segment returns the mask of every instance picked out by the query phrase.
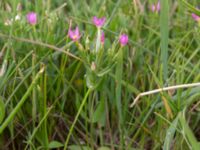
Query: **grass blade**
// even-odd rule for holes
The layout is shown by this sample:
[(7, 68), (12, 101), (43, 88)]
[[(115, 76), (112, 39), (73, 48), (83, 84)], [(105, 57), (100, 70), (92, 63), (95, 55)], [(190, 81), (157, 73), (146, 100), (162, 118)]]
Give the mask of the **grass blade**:
[(168, 76), (168, 62), (167, 64), (168, 58), (168, 45), (169, 29), (168, 25), (169, 23), (169, 5), (168, 0), (161, 0), (161, 8), (160, 23), (161, 39), (161, 59), (163, 71), (163, 75), (165, 82)]
[(171, 124), (166, 133), (165, 139), (164, 143), (163, 150), (170, 150), (172, 141), (173, 141), (173, 139), (176, 129), (176, 127), (178, 123), (178, 116)]
[(67, 149), (68, 143), (72, 133), (75, 125), (82, 110), (84, 105), (85, 105), (86, 102), (89, 94), (90, 94), (91, 90), (92, 89), (88, 89), (87, 93), (86, 93), (84, 98), (78, 111), (72, 125), (70, 128), (69, 133), (66, 139), (64, 149), (65, 150)]
[(17, 105), (6, 119), (0, 127), (0, 133), (1, 135), (4, 130), (12, 120), (15, 116), (16, 114), (20, 109), (28, 97), (31, 93), (32, 89), (33, 91), (34, 86), (42, 73), (44, 70), (44, 68), (42, 68), (37, 74), (33, 80), (31, 84), (26, 92), (22, 98)]
[(179, 114), (179, 117), (180, 123), (182, 127), (182, 132), (184, 137), (186, 141), (188, 141), (190, 145), (187, 145), (191, 148), (189, 149), (195, 150), (199, 150), (199, 147), (200, 145), (197, 141), (197, 140), (194, 135), (191, 129), (188, 125), (188, 123), (187, 123), (183, 112)]

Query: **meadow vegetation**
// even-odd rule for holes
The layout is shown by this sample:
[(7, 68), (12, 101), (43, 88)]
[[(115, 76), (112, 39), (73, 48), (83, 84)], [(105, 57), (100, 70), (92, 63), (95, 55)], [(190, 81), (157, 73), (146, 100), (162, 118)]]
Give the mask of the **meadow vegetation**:
[[(200, 93), (200, 19), (199, 0), (188, 1), (184, 0), (61, 0), (0, 0), (0, 7), (0, 142), (0, 150), (20, 150), (24, 149), (39, 150), (55, 149), (84, 150), (155, 150), (159, 149), (168, 150), (200, 150), (200, 103), (199, 99)], [(142, 96), (141, 93), (178, 85), (182, 86), (147, 94)], [(131, 105), (138, 95), (140, 96), (135, 103)]]

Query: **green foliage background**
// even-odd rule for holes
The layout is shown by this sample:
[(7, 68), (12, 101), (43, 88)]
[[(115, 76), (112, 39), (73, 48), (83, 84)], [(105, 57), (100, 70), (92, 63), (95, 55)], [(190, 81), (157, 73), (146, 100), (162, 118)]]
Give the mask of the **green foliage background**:
[[(72, 149), (97, 149), (101, 150), (112, 149), (162, 149), (166, 150), (173, 149), (190, 149), (197, 150), (200, 146), (200, 114), (199, 97), (200, 87), (184, 88), (150, 95), (140, 98), (138, 102), (133, 108), (129, 107), (137, 95), (142, 92), (173, 85), (195, 83), (200, 81), (200, 41), (199, 33), (200, 24), (192, 19), (191, 13), (200, 14), (200, 11), (196, 8), (199, 4), (197, 0), (189, 3), (184, 0), (172, 1), (161, 0), (161, 12), (157, 13), (151, 12), (150, 6), (158, 2), (153, 0), (60, 0), (56, 1), (50, 0), (0, 0), (0, 70), (0, 148), (5, 149)], [(106, 17), (106, 24), (102, 29), (105, 33), (106, 41), (97, 54), (95, 51), (97, 29), (92, 23), (92, 16)], [(73, 43), (67, 36), (70, 20), (73, 27), (78, 26), (81, 32), (82, 36), (78, 43)], [(26, 14), (31, 11), (37, 12), (38, 22), (36, 26), (29, 25), (26, 20)], [(129, 35), (129, 42), (127, 46), (121, 48), (117, 38), (122, 33)], [(20, 20), (14, 21), (8, 26), (4, 25), (6, 21), (14, 19), (16, 15), (21, 16)]]

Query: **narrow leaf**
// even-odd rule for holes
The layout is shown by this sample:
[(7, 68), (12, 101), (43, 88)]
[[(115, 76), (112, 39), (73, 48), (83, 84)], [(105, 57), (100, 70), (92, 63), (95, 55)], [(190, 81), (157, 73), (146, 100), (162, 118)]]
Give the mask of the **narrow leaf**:
[(48, 146), (49, 149), (59, 148), (65, 146), (63, 144), (57, 141), (51, 141)]
[(5, 116), (5, 106), (2, 98), (0, 96), (0, 124), (1, 124)]

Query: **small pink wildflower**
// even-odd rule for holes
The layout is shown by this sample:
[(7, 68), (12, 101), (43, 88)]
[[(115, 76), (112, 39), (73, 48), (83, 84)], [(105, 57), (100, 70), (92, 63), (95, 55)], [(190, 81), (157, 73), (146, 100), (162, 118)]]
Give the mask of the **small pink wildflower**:
[(95, 15), (93, 18), (93, 23), (96, 27), (100, 27), (99, 28), (103, 26), (106, 20), (106, 18), (105, 17), (99, 18), (98, 19)]
[(34, 25), (37, 23), (37, 14), (35, 12), (32, 12), (28, 13), (26, 17), (29, 24)]
[(81, 37), (78, 26), (74, 29), (76, 30), (71, 30), (71, 27), (69, 28), (68, 35), (69, 36), (71, 40), (76, 41), (78, 41), (80, 38)]
[(161, 7), (160, 5), (160, 1), (156, 4), (152, 4), (151, 9), (152, 12), (159, 12)]
[(192, 13), (192, 17), (195, 21), (200, 22), (200, 16), (196, 15), (197, 14)]
[(120, 34), (119, 41), (122, 46), (125, 46), (128, 42), (129, 38), (128, 40), (128, 35), (124, 34), (122, 34), (121, 36)]
[(103, 31), (101, 34), (101, 43), (104, 44), (105, 40), (105, 35)]

